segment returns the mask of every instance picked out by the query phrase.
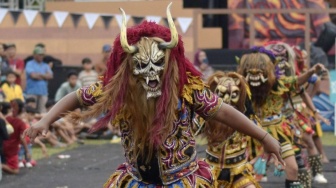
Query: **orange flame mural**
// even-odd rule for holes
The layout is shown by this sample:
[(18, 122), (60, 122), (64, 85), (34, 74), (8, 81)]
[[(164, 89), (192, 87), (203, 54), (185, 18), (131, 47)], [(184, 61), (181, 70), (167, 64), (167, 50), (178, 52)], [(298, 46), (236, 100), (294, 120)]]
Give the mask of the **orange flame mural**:
[[(279, 40), (294, 45), (304, 41), (305, 23), (305, 14), (291, 13), (288, 14), (256, 14), (254, 23), (256, 30), (256, 41), (255, 45), (261, 45), (270, 40)], [(231, 9), (245, 8), (252, 9), (300, 9), (304, 8), (327, 9), (324, 0), (229, 0), (228, 8)], [(229, 36), (229, 47), (232, 49), (245, 48), (249, 48), (249, 28), (250, 22), (248, 15), (234, 14), (230, 15)], [(323, 28), (323, 24), (330, 21), (330, 18), (328, 14), (311, 14), (311, 36), (315, 38), (319, 35)]]

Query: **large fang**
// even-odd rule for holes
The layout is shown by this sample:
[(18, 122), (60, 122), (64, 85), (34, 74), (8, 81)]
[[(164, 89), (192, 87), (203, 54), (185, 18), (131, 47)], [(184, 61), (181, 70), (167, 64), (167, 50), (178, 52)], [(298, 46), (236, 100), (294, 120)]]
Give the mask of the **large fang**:
[(269, 78), (264, 78), (263, 74), (262, 76), (261, 74), (261, 80), (264, 84), (268, 79)]
[(148, 86), (149, 81), (149, 77), (146, 77), (146, 83)]
[(160, 79), (158, 75), (156, 75), (156, 79), (158, 82), (159, 83), (160, 83)]
[(246, 81), (248, 82), (249, 81), (250, 73), (248, 73), (246, 77)]
[(291, 65), (287, 62), (285, 62), (285, 66), (287, 67), (291, 67)]

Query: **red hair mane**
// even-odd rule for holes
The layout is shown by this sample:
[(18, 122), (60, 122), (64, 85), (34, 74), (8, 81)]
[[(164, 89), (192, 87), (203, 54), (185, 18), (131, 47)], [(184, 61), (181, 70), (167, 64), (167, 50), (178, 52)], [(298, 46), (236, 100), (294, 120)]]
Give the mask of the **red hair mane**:
[[(132, 45), (136, 44), (143, 37), (157, 37), (162, 39), (165, 41), (170, 41), (171, 39), (170, 29), (166, 27), (159, 25), (154, 22), (149, 22), (145, 21), (140, 24), (127, 29), (127, 39), (129, 44)], [(185, 57), (184, 52), (183, 42), (181, 36), (179, 35), (178, 45), (170, 50), (169, 62), (176, 62), (178, 67), (178, 85), (179, 95), (181, 95), (183, 89), (185, 84), (188, 84), (187, 72), (190, 72), (192, 76), (201, 76), (201, 73), (195, 69), (192, 63)], [(107, 66), (107, 70), (104, 76), (103, 80), (103, 84), (105, 87), (116, 74), (122, 63), (128, 55), (121, 46), (120, 37), (120, 33), (114, 41), (113, 50), (110, 56)], [(123, 82), (119, 90), (117, 99), (109, 109), (108, 113), (93, 126), (92, 131), (94, 131), (106, 126), (108, 122), (116, 116), (122, 108), (125, 100), (126, 92), (128, 85), (127, 81), (129, 76), (131, 76), (132, 72), (123, 75), (121, 81)], [(163, 82), (162, 94), (158, 100), (160, 105), (157, 105), (156, 114), (154, 120), (154, 126), (157, 131), (161, 133), (165, 118), (161, 118), (167, 113), (167, 105), (169, 101), (169, 92), (166, 87), (169, 75), (165, 75)], [(159, 135), (154, 134), (154, 139), (156, 143)]]

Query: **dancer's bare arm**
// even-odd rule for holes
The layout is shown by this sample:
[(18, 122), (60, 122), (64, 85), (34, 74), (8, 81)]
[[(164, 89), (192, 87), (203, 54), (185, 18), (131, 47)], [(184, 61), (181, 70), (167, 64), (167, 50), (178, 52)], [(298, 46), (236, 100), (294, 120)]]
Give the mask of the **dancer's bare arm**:
[(250, 136), (260, 141), (261, 141), (264, 146), (264, 150), (269, 153), (273, 153), (276, 157), (279, 162), (283, 165), (285, 165), (280, 155), (281, 151), (280, 143), (261, 128), (257, 126), (249, 119), (246, 116), (227, 104), (223, 103), (221, 107), (214, 117), (214, 119), (223, 123), (240, 132)]
[(50, 125), (59, 118), (65, 115), (67, 112), (75, 110), (75, 109), (80, 107), (80, 104), (77, 98), (77, 96), (75, 92), (73, 92), (67, 95), (54, 105), (50, 111), (45, 115), (42, 118), (42, 119), (28, 129), (25, 130), (24, 135), (25, 136), (29, 136), (33, 141), (38, 135), (42, 134), (42, 135), (46, 134), (47, 130), (48, 130)]
[(305, 91), (303, 91), (300, 95), (303, 101), (311, 111), (314, 111), (312, 112), (316, 111), (316, 109), (311, 98), (307, 92)]

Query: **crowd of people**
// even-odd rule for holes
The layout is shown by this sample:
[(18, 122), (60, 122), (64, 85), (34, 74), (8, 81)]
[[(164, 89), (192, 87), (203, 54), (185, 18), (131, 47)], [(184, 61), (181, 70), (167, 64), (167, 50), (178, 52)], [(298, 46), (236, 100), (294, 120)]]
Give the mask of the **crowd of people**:
[[(97, 120), (93, 117), (90, 121), (73, 122), (68, 118), (62, 118), (53, 123), (46, 135), (37, 137), (32, 141), (27, 137), (23, 138), (22, 133), (39, 120), (52, 108), (54, 104), (68, 94), (82, 87), (88, 86), (98, 81), (100, 76), (106, 71), (106, 62), (111, 50), (111, 45), (104, 45), (102, 49), (103, 56), (101, 62), (93, 63), (91, 59), (87, 57), (82, 60), (82, 69), (79, 73), (70, 69), (67, 74), (67, 81), (61, 84), (57, 90), (54, 98), (48, 98), (48, 83), (53, 77), (52, 67), (62, 63), (46, 53), (45, 45), (39, 42), (34, 48), (32, 55), (23, 60), (16, 56), (16, 44), (0, 44), (0, 75), (1, 77), (0, 86), (0, 154), (2, 171), (12, 174), (17, 174), (20, 168), (31, 168), (35, 166), (36, 162), (32, 153), (32, 142), (36, 147), (40, 147), (44, 156), (48, 158), (48, 148), (52, 147), (56, 148), (69, 146), (73, 144), (84, 144), (83, 138), (113, 138), (112, 142), (119, 142), (120, 138), (111, 127), (100, 132), (89, 135), (88, 131)], [(77, 109), (78, 112), (83, 109)]]

